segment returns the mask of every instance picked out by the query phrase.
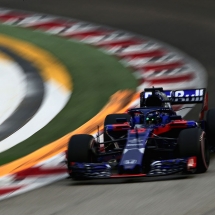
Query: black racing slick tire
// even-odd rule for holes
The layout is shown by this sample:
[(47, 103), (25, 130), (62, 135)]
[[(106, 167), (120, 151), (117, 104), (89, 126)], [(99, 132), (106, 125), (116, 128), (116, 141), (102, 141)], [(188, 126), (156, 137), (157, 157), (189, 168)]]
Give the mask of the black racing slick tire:
[(195, 174), (196, 173), (202, 173), (206, 172), (209, 166), (210, 160), (210, 156), (209, 145), (206, 139), (206, 133), (202, 130), (199, 128), (189, 128), (191, 129), (186, 129), (181, 131), (179, 135), (178, 142), (179, 156), (182, 157), (187, 157), (196, 156), (197, 160), (197, 166)]
[(95, 156), (93, 152), (95, 141), (94, 137), (90, 135), (86, 134), (79, 134), (77, 135), (73, 135), (70, 139), (68, 144), (68, 148), (67, 155), (68, 163), (75, 162), (82, 162), (86, 163), (93, 162)]
[[(114, 124), (118, 124), (120, 123), (115, 120), (118, 118), (126, 118), (127, 120), (127, 122), (129, 122), (131, 117), (129, 114), (111, 114), (107, 115), (104, 121), (104, 130), (106, 125)], [(107, 134), (105, 131), (103, 137), (104, 138), (104, 142), (106, 141), (110, 141), (111, 139)]]
[(215, 145), (215, 141), (214, 137), (215, 131), (215, 109), (211, 109), (207, 111), (206, 118), (206, 132), (207, 138), (211, 147), (212, 146), (214, 147)]

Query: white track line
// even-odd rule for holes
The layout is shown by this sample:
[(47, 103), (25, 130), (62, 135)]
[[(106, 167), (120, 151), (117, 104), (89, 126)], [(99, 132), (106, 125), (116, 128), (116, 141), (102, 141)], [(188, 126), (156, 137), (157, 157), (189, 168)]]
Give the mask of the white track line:
[[(8, 118), (15, 110), (23, 99), (25, 92), (25, 75), (22, 70), (22, 69), (17, 63), (12, 61), (13, 60), (2, 59), (0, 58), (0, 88), (0, 124)], [(0, 145), (1, 147), (1, 142)]]
[(33, 118), (21, 128), (16, 132), (12, 134), (12, 135), (0, 142), (0, 152), (2, 152), (10, 148), (27, 139), (46, 125), (62, 110), (67, 103), (71, 95), (71, 92), (67, 92), (61, 88), (63, 87), (62, 86), (52, 80), (45, 82), (45, 94), (42, 105), (41, 106)]

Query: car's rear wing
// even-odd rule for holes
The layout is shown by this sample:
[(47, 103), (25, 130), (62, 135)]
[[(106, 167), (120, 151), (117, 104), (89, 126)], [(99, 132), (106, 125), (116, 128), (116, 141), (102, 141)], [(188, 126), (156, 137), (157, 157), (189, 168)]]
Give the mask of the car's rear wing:
[(205, 88), (193, 89), (189, 89), (171, 90), (163, 90), (163, 88), (146, 88), (141, 94), (141, 98), (142, 96), (144, 100), (145, 99), (149, 96), (154, 94), (157, 91), (163, 92), (167, 96), (168, 100), (163, 102), (169, 102), (173, 105), (178, 104), (190, 104), (203, 103), (206, 94), (206, 90)]
[(140, 93), (140, 105), (141, 107), (143, 103), (144, 104), (145, 99), (149, 96), (155, 94), (156, 90), (157, 91), (163, 92), (167, 96), (167, 100), (162, 102), (168, 102), (172, 104), (170, 105), (187, 104), (195, 104), (202, 103), (202, 109), (200, 113), (200, 119), (202, 119), (204, 115), (204, 111), (207, 111), (208, 109), (208, 94), (206, 90), (206, 88), (188, 89), (172, 90), (163, 90), (163, 88), (145, 88), (143, 92)]

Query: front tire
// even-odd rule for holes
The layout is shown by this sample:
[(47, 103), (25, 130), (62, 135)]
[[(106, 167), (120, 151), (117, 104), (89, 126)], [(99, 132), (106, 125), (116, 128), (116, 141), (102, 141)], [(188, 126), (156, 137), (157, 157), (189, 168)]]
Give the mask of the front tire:
[(196, 156), (197, 160), (197, 164), (196, 173), (202, 173), (206, 172), (209, 166), (210, 160), (210, 155), (209, 146), (207, 141), (205, 132), (203, 131), (199, 128), (189, 128), (191, 129), (186, 129), (181, 131), (179, 135), (178, 141), (179, 155), (181, 157), (187, 157)]
[(86, 163), (93, 162), (94, 158), (93, 149), (94, 149), (95, 139), (92, 135), (84, 134), (80, 134), (76, 135), (73, 135), (70, 139), (69, 141), (67, 155), (68, 163), (75, 162), (81, 162)]

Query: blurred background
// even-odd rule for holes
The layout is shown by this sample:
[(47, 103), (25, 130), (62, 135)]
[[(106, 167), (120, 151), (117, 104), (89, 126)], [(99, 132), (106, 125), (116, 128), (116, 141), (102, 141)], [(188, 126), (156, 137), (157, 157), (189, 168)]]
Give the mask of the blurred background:
[[(83, 20), (122, 29), (157, 39), (173, 46), (183, 51), (197, 60), (205, 67), (208, 75), (209, 107), (215, 107), (214, 93), (215, 87), (215, 62), (214, 58), (215, 42), (215, 2), (211, 0), (202, 1), (192, 0), (187, 1), (183, 0), (165, 0), (161, 1), (157, 0), (82, 0), (76, 1), (64, 0), (0, 0), (0, 6), (36, 12), (40, 12)], [(215, 207), (214, 204), (215, 195), (214, 188), (214, 160), (212, 160), (210, 168), (207, 174), (201, 175), (194, 178), (183, 180), (175, 180), (143, 183), (139, 183), (79, 184), (74, 185), (66, 180), (61, 181), (57, 183), (0, 203), (0, 211), (3, 214), (15, 214), (15, 211), (19, 210), (19, 214), (99, 214), (167, 214), (214, 214)], [(186, 117), (195, 119), (199, 112), (199, 107), (195, 107)], [(13, 201), (13, 207), (9, 208)]]
[[(57, 0), (24, 0), (0, 0), (1, 7), (8, 7), (26, 10), (46, 13), (75, 18), (122, 29), (158, 39), (180, 49), (200, 61), (207, 70), (210, 75), (208, 86), (210, 92), (214, 81), (214, 61), (213, 57), (214, 47), (214, 20), (215, 16), (214, 9), (215, 6), (213, 0), (207, 0), (203, 2), (192, 0), (188, 1), (182, 0), (166, 0), (162, 1), (154, 0), (150, 1), (144, 0), (135, 0), (131, 2), (130, 0), (93, 0), (89, 1), (85, 0), (74, 1), (64, 0), (59, 1)], [(209, 104), (211, 105), (212, 99), (209, 99)]]

